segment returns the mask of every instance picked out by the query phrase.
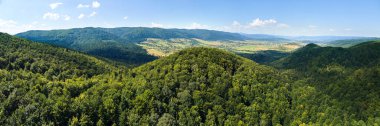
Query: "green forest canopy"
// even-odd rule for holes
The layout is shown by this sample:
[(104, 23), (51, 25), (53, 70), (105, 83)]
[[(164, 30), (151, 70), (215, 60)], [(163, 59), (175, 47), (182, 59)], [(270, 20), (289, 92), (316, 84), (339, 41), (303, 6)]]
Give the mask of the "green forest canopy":
[[(325, 49), (330, 50), (330, 47), (319, 47), (315, 45), (309, 45), (299, 50), (299, 54), (295, 53), (285, 58), (275, 62), (279, 69), (258, 64), (252, 61), (223, 50), (199, 47), (186, 49), (171, 55), (132, 69), (118, 66), (78, 52), (29, 41), (0, 33), (0, 124), (11, 125), (155, 125), (307, 125), (376, 125), (380, 124), (380, 97), (379, 88), (380, 80), (379, 53), (373, 54), (379, 47), (377, 42), (365, 43), (346, 49), (352, 53), (356, 52), (363, 60), (364, 64), (346, 65), (346, 62), (356, 63), (356, 58), (349, 59), (341, 64), (338, 55), (333, 55), (336, 51), (323, 51), (323, 56), (312, 58), (305, 64), (299, 64), (300, 68), (293, 67), (293, 58), (298, 54), (302, 58), (314, 54), (314, 48), (321, 51)], [(301, 67), (313, 65), (310, 69)]]

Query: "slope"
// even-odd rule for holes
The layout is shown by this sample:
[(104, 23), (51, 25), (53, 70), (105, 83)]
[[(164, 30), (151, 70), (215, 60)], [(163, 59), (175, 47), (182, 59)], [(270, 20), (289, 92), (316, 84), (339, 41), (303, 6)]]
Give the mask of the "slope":
[(287, 57), (274, 62), (272, 65), (280, 68), (303, 69), (309, 69), (325, 67), (329, 65), (336, 64), (347, 67), (358, 67), (371, 66), (375, 65), (379, 63), (380, 53), (380, 41), (371, 41), (365, 42), (348, 48), (334, 47), (321, 47), (315, 44), (309, 44), (304, 47), (299, 49)]
[[(228, 52), (216, 49), (198, 47), (184, 50), (141, 66), (134, 69), (129, 73), (130, 77), (126, 85), (119, 87), (98, 87), (91, 89), (80, 98), (77, 99), (79, 107), (84, 109), (80, 111), (86, 111), (85, 115), (89, 116), (94, 123), (100, 121), (107, 124), (130, 125), (158, 125), (162, 124), (171, 125), (234, 125), (240, 123), (244, 123), (248, 125), (258, 124), (260, 121), (262, 125), (279, 124), (284, 124), (287, 117), (286, 112), (290, 108), (288, 96), (289, 94), (287, 87), (275, 70), (268, 67), (262, 66), (249, 60)], [(106, 109), (112, 111), (108, 116), (99, 115), (97, 109), (93, 110), (86, 110), (85, 108), (92, 108), (93, 103), (103, 103), (108, 101), (103, 96), (111, 97), (115, 101), (108, 103), (113, 109)]]
[(111, 59), (129, 64), (140, 64), (154, 60), (156, 58), (147, 54), (145, 50), (138, 46), (116, 35), (110, 33), (98, 28), (76, 28), (74, 29), (61, 30), (41, 31), (30, 31), (23, 33), (15, 35), (20, 37), (35, 41), (42, 42), (49, 44), (63, 47), (76, 50), (87, 53), (93, 55)]
[(49, 125), (64, 125), (66, 120), (62, 115), (66, 114), (67, 107), (72, 104), (71, 97), (77, 97), (78, 95), (94, 85), (98, 85), (101, 78), (108, 78), (110, 71), (120, 71), (119, 69), (93, 57), (81, 53), (76, 51), (72, 51), (64, 48), (59, 48), (44, 44), (33, 42), (6, 34), (0, 32), (0, 120), (0, 124), (7, 125)]
[[(295, 83), (293, 91), (299, 90), (303, 92), (309, 92), (308, 96), (300, 105), (309, 107), (303, 109), (304, 113), (294, 114), (295, 118), (304, 116), (313, 113), (318, 112), (325, 114), (329, 113), (333, 116), (335, 112), (345, 116), (336, 115), (336, 117), (326, 118), (322, 119), (310, 118), (309, 122), (331, 122), (327, 124), (360, 125), (366, 124), (368, 125), (379, 124), (380, 120), (379, 116), (380, 112), (377, 108), (380, 108), (380, 92), (380, 43), (377, 41), (370, 41), (347, 48), (335, 47), (321, 47), (314, 44), (310, 44), (300, 49), (289, 56), (274, 62), (273, 65), (287, 72), (291, 71), (296, 75), (295, 82), (301, 82), (304, 84), (299, 84)], [(321, 107), (328, 111), (321, 111)], [(348, 120), (341, 118), (351, 118)], [(319, 107), (314, 106), (318, 103)], [(337, 119), (341, 121), (332, 121)], [(311, 96), (310, 92), (313, 92)]]
[(234, 33), (210, 30), (196, 29), (170, 29), (156, 28), (134, 27), (110, 28), (95, 28), (90, 27), (86, 28), (78, 28), (62, 30), (38, 31), (30, 31), (17, 34), (17, 36), (39, 42), (42, 42), (63, 47), (72, 49), (90, 54), (96, 56), (118, 61), (124, 62), (127, 64), (142, 64), (157, 59), (152, 56), (166, 56), (173, 53), (188, 47), (197, 47), (201, 46), (225, 49), (235, 52), (246, 53), (253, 53), (257, 51), (267, 50), (290, 51), (301, 47), (301, 45), (297, 43), (288, 43), (289, 40), (279, 38), (269, 35), (250, 35), (250, 36)]
[[(312, 125), (371, 125), (380, 123), (379, 98), (380, 68), (373, 64), (358, 64), (359, 68), (347, 69), (338, 65), (322, 67), (312, 76), (291, 70), (278, 71), (270, 67), (260, 65), (249, 60), (223, 50), (199, 47), (186, 49), (130, 70), (123, 67), (112, 66), (95, 58), (70, 50), (32, 42), (7, 35), (1, 33), (0, 60), (0, 124), (9, 125), (303, 125), (307, 124)], [(364, 59), (374, 59), (372, 53), (376, 53), (378, 43), (365, 43), (349, 49), (363, 51), (357, 54)], [(306, 49), (323, 48), (316, 45), (309, 45)]]

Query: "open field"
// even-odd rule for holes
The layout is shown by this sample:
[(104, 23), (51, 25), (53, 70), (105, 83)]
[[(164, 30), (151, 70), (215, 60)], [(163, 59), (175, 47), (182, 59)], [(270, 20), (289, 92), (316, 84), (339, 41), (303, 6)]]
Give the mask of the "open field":
[(145, 41), (138, 44), (148, 51), (148, 53), (152, 55), (161, 57), (162, 56), (166, 56), (173, 53), (186, 48), (193, 47), (207, 47), (218, 48), (227, 50), (240, 53), (253, 53), (258, 51), (269, 50), (273, 50), (285, 52), (290, 52), (303, 46), (303, 44), (299, 43), (289, 43), (285, 42), (277, 43), (279, 42), (259, 41), (250, 40), (242, 41), (208, 41), (200, 39), (166, 39), (168, 40), (162, 39), (155, 39), (151, 38), (146, 41)]

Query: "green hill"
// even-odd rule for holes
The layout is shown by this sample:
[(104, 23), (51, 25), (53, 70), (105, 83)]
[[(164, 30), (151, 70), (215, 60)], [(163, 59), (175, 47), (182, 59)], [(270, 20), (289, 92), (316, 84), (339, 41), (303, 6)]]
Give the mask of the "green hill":
[[(380, 124), (380, 113), (378, 109), (380, 105), (379, 85), (380, 71), (379, 66), (372, 63), (361, 63), (349, 68), (338, 64), (322, 65), (312, 75), (305, 72), (289, 69), (277, 70), (273, 68), (256, 63), (232, 53), (218, 49), (200, 47), (186, 49), (132, 69), (111, 65), (103, 61), (76, 51), (33, 42), (4, 34), (0, 34), (0, 124), (7, 125), (269, 125), (373, 125)], [(376, 59), (376, 55), (372, 55), (378, 48), (378, 43), (371, 42), (352, 47), (348, 50), (365, 59)], [(299, 51), (323, 48), (316, 45), (309, 45)], [(370, 60), (359, 60), (365, 62)]]
[(72, 49), (87, 53), (93, 55), (110, 59), (128, 64), (140, 64), (148, 62), (156, 59), (156, 57), (148, 55), (146, 51), (140, 47), (121, 37), (98, 28), (79, 28), (75, 29), (62, 30), (42, 31), (31, 31), (15, 35), (20, 37), (35, 41)]
[(240, 34), (219, 31), (196, 29), (170, 29), (154, 28), (134, 27), (112, 28), (95, 28), (89, 27), (87, 28), (79, 28), (60, 30), (38, 31), (30, 31), (17, 34), (16, 36), (28, 39), (33, 41), (40, 42), (67, 48), (87, 53), (88, 54), (121, 62), (128, 64), (132, 64), (139, 65), (157, 59), (153, 56), (165, 56), (186, 48), (195, 47), (208, 47), (219, 48), (241, 53), (251, 53), (264, 50), (290, 51), (301, 47), (301, 45), (296, 43), (287, 43), (284, 39), (279, 42), (273, 42), (278, 39), (269, 39), (276, 36), (255, 35), (250, 38)]
[(0, 120), (0, 124), (5, 125), (41, 125), (64, 124), (68, 119), (61, 115), (67, 114), (67, 107), (73, 103), (72, 98), (77, 96), (89, 88), (100, 83), (101, 78), (108, 78), (109, 73), (121, 71), (120, 69), (105, 62), (79, 52), (71, 50), (33, 42), (6, 34), (0, 32)]
[(87, 28), (78, 28), (63, 30), (39, 31), (30, 31), (17, 34), (16, 36), (39, 42), (41, 42), (72, 49), (87, 53), (92, 55), (109, 59), (128, 64), (142, 64), (156, 59), (156, 57), (149, 55), (146, 50), (136, 44), (136, 43), (145, 41), (149, 38), (167, 39), (174, 38), (196, 38), (206, 40), (245, 40), (246, 38), (239, 34), (208, 30), (197, 30), (175, 29), (150, 28), (138, 27), (110, 28), (95, 28), (89, 27)]
[(379, 41), (380, 39), (380, 38), (370, 37), (366, 37), (368, 38), (360, 38), (352, 39), (338, 40), (332, 41), (327, 43), (327, 45), (337, 47), (343, 47), (347, 48), (358, 44), (370, 41)]
[[(287, 117), (286, 113), (290, 107), (288, 86), (280, 79), (280, 75), (271, 68), (259, 65), (249, 60), (228, 52), (217, 49), (203, 48), (192, 48), (184, 50), (133, 69), (129, 74), (131, 78), (127, 85), (125, 85), (118, 95), (115, 94), (113, 98), (121, 100), (121, 104), (114, 103), (117, 112), (111, 117), (118, 117), (121, 125), (151, 125), (173, 123), (173, 125), (197, 125), (201, 124), (210, 125), (234, 125), (240, 123), (244, 123), (250, 125), (262, 123), (262, 125), (279, 124), (283, 124)], [(104, 88), (98, 88), (85, 95), (90, 98), (79, 99), (79, 104), (85, 108), (90, 108), (92, 99), (102, 99), (98, 97), (104, 95)], [(97, 111), (91, 111), (86, 115), (96, 115)], [(101, 118), (97, 116), (90, 116), (94, 119)], [(92, 95), (94, 91), (102, 94)], [(121, 113), (119, 116), (116, 113)]]
[(319, 68), (334, 64), (341, 65), (345, 67), (358, 67), (371, 66), (375, 65), (379, 63), (380, 55), (380, 41), (371, 41), (369, 42), (365, 42), (348, 48), (336, 47), (321, 47), (315, 44), (309, 44), (304, 47), (299, 49), (287, 57), (274, 62), (273, 65), (280, 68), (303, 69), (308, 69)]
[[(352, 121), (354, 118), (362, 120), (375, 121), (371, 123), (367, 123), (367, 125), (380, 124), (380, 119), (378, 116), (380, 111), (374, 108), (380, 107), (379, 100), (380, 96), (379, 92), (380, 88), (380, 43), (377, 41), (370, 41), (346, 48), (336, 47), (321, 47), (314, 44), (310, 44), (289, 55), (289, 56), (274, 62), (271, 64), (285, 71), (293, 71), (297, 77), (298, 82), (302, 82), (309, 87), (314, 87), (308, 91), (319, 92), (319, 96), (315, 95), (315, 97), (308, 99), (315, 102), (305, 102), (303, 105), (309, 104), (309, 106), (314, 106), (310, 104), (318, 104), (323, 106), (323, 104), (329, 104), (333, 107), (328, 107), (341, 114), (346, 113), (346, 117)], [(366, 124), (363, 122), (348, 122), (344, 125), (354, 123), (358, 125)], [(313, 107), (308, 111), (315, 111)], [(333, 101), (326, 101), (327, 98)], [(325, 107), (316, 107), (320, 109)], [(344, 122), (339, 121), (342, 125)], [(336, 118), (342, 117), (337, 116)]]

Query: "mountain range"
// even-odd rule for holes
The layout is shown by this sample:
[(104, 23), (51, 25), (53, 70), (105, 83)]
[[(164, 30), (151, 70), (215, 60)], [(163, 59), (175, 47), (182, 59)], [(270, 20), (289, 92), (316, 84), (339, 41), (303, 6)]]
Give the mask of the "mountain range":
[(191, 47), (208, 47), (225, 49), (233, 52), (251, 55), (260, 54), (261, 51), (272, 50), (280, 52), (290, 52), (308, 43), (313, 42), (324, 45), (348, 47), (365, 41), (375, 40), (379, 38), (369, 37), (355, 37), (333, 36), (312, 36), (294, 37), (259, 34), (241, 34), (210, 30), (194, 29), (168, 29), (156, 28), (134, 27), (110, 28), (95, 28), (89, 27), (87, 28), (78, 28), (61, 30), (39, 31), (32, 31), (16, 34), (16, 36), (35, 41), (75, 50), (99, 57), (108, 59), (126, 64), (130, 64), (139, 65), (153, 60), (159, 57), (166, 56), (180, 50)]

